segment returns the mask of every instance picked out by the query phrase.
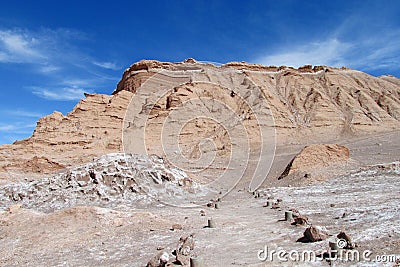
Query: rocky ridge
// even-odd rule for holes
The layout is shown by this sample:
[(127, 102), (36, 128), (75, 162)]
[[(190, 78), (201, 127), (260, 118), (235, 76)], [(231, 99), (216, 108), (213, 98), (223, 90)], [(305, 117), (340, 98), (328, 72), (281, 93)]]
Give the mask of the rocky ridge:
[(134, 155), (118, 153), (105, 155), (90, 162), (73, 168), (69, 168), (52, 177), (26, 182), (11, 183), (0, 187), (0, 207), (7, 207), (15, 204), (19, 204), (26, 208), (31, 208), (46, 212), (82, 205), (90, 205), (106, 207), (116, 207), (121, 205), (133, 208), (145, 207), (150, 204), (161, 204), (167, 200), (169, 205), (173, 203), (180, 204), (179, 200), (184, 200), (192, 194), (203, 195), (207, 193), (204, 189), (189, 178), (185, 172), (176, 168), (166, 165), (162, 159), (154, 155), (149, 157), (145, 155)]
[[(251, 108), (262, 111), (267, 123), (261, 128), (276, 131), (277, 144), (305, 144), (332, 141), (344, 136), (349, 137), (371, 134), (398, 129), (400, 125), (400, 80), (392, 76), (374, 77), (359, 71), (343, 68), (339, 69), (326, 66), (306, 66), (296, 69), (284, 66), (277, 67), (235, 62), (218, 66), (189, 59), (179, 63), (174, 63), (145, 60), (135, 63), (125, 71), (116, 89), (111, 96), (86, 94), (84, 99), (79, 102), (71, 112), (66, 115), (56, 112), (39, 120), (33, 134), (30, 138), (0, 147), (0, 182), (21, 181), (26, 177), (39, 178), (61, 169), (90, 161), (95, 157), (111, 153), (124, 151), (123, 134), (131, 134), (145, 125), (132, 122), (146, 122), (148, 137), (147, 147), (143, 149), (162, 156), (162, 148), (156, 137), (160, 130), (160, 124), (165, 117), (188, 99), (200, 99), (207, 96), (227, 102), (237, 114), (241, 114), (239, 123), (244, 124), (251, 147), (257, 147), (260, 141), (259, 121), (254, 117)], [(231, 142), (222, 129), (214, 129), (215, 125), (209, 121), (196, 120), (186, 126), (185, 133), (179, 141), (191, 158), (199, 157), (199, 153), (188, 148), (197, 147), (202, 138), (211, 136), (217, 147), (213, 150), (219, 155), (230, 155), (232, 147), (228, 146)], [(170, 88), (167, 94), (157, 99), (156, 103), (145, 103), (151, 93), (138, 89), (146, 86), (157, 92), (158, 88)], [(134, 113), (125, 115), (132, 97), (137, 94), (142, 106)], [(202, 107), (209, 108), (206, 103)], [(195, 111), (198, 107), (187, 111)]]

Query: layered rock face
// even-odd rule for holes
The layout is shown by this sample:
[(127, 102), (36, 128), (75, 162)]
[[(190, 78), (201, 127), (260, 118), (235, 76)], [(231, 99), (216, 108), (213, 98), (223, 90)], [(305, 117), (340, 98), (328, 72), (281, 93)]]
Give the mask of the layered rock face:
[[(283, 66), (279, 67), (258, 65), (236, 62), (218, 66), (200, 63), (190, 59), (180, 63), (171, 63), (144, 60), (134, 64), (126, 70), (112, 95), (88, 95), (66, 116), (56, 112), (39, 120), (33, 134), (30, 138), (0, 147), (0, 181), (17, 181), (26, 177), (43, 176), (69, 166), (89, 162), (92, 158), (113, 152), (152, 153), (162, 156), (170, 156), (178, 152), (185, 158), (198, 161), (199, 167), (204, 167), (207, 162), (201, 162), (202, 156), (214, 153), (223, 167), (230, 155), (245, 145), (244, 154), (258, 154), (261, 142), (280, 145), (292, 143), (303, 144), (334, 140), (344, 136), (349, 137), (399, 129), (400, 123), (400, 80), (392, 76), (374, 77), (358, 71), (344, 68), (340, 69), (323, 66), (305, 66), (298, 69)], [(196, 168), (194, 164), (188, 164), (187, 168)], [(212, 168), (219, 169), (218, 163)], [(241, 157), (236, 163), (241, 165)]]
[(370, 131), (381, 130), (369, 126), (384, 125), (383, 130), (394, 129), (399, 125), (400, 115), (400, 94), (399, 90), (400, 80), (392, 76), (374, 77), (359, 71), (344, 68), (340, 69), (323, 66), (312, 67), (308, 65), (297, 69), (283, 66), (279, 67), (240, 63), (229, 63), (218, 67), (208, 64), (201, 64), (191, 59), (181, 63), (167, 63), (155, 61), (143, 61), (134, 64), (125, 71), (122, 79), (113, 94), (117, 94), (122, 91), (134, 92), (153, 75), (161, 71), (169, 71), (190, 77), (189, 81), (204, 81), (221, 85), (234, 90), (238, 82), (248, 88), (257, 87), (261, 88), (272, 110), (277, 129), (288, 128), (295, 128), (302, 129), (302, 135), (319, 127), (329, 127), (334, 128), (336, 134), (345, 133), (360, 134), (364, 131)]
[(95, 157), (109, 153), (121, 151), (121, 128), (127, 105), (131, 97), (131, 93), (126, 91), (113, 96), (101, 95), (91, 95), (87, 94), (85, 99), (81, 100), (70, 113), (65, 116), (59, 112), (55, 112), (47, 116), (42, 118), (37, 122), (37, 126), (33, 134), (30, 138), (21, 141), (17, 141), (10, 145), (3, 145), (0, 149), (0, 161), (1, 166), (0, 183), (5, 180), (16, 181), (25, 178), (28, 173), (30, 178), (36, 178), (35, 173), (39, 176), (47, 175), (53, 173), (66, 167), (91, 161)]

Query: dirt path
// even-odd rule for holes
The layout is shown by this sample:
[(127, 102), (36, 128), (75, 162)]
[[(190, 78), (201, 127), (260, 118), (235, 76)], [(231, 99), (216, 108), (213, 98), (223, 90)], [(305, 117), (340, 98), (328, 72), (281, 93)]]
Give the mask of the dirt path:
[[(265, 248), (285, 251), (324, 250), (328, 248), (328, 240), (312, 243), (300, 243), (295, 241), (301, 237), (305, 227), (291, 225), (283, 220), (285, 209), (296, 208), (303, 214), (308, 216), (312, 224), (326, 227), (330, 233), (335, 235), (342, 231), (348, 233), (359, 246), (358, 250), (363, 251), (367, 249), (373, 251), (373, 257), (378, 254), (398, 254), (400, 245), (400, 232), (398, 226), (398, 219), (400, 214), (398, 189), (400, 185), (400, 163), (389, 166), (373, 168), (333, 179), (313, 186), (303, 187), (283, 187), (261, 190), (262, 197), (257, 198), (241, 189), (236, 190), (220, 201), (219, 209), (204, 207), (186, 209), (163, 206), (149, 207), (146, 211), (133, 209), (128, 207), (119, 207), (123, 211), (95, 208), (84, 208), (47, 214), (39, 214), (28, 210), (18, 209), (13, 213), (2, 213), (0, 245), (1, 266), (144, 266), (150, 258), (158, 252), (156, 247), (162, 247), (168, 252), (172, 252), (176, 247), (177, 242), (182, 235), (195, 234), (195, 253), (204, 259), (205, 266), (273, 266), (282, 265), (277, 258), (274, 262), (258, 260), (257, 252)], [(268, 196), (284, 199), (280, 210), (263, 207)], [(286, 262), (287, 266), (329, 266), (328, 261), (318, 262)], [(205, 228), (208, 218), (215, 220), (216, 228)], [(172, 224), (181, 224), (182, 230), (171, 231)], [(201, 210), (205, 210), (206, 216), (199, 215)], [(350, 264), (336, 263), (337, 266)]]

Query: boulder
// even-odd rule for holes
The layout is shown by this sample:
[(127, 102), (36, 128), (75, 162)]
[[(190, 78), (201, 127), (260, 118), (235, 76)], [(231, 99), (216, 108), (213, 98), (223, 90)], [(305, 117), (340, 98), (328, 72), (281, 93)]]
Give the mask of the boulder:
[(307, 225), (309, 224), (308, 217), (303, 215), (299, 215), (297, 216), (293, 215), (294, 219), (294, 223), (293, 221), (292, 225), (303, 225), (301, 226)]
[(297, 240), (297, 242), (302, 242), (304, 243), (321, 241), (326, 239), (329, 235), (328, 231), (323, 227), (317, 226), (310, 226), (304, 231), (303, 235), (304, 236)]
[(189, 266), (190, 262), (190, 257), (193, 256), (193, 251), (195, 242), (194, 239), (194, 234), (192, 234), (188, 236), (182, 236), (179, 241), (177, 246), (176, 253), (176, 261), (180, 264), (184, 266)]
[(344, 232), (340, 232), (337, 236), (338, 239), (341, 239), (346, 241), (346, 246), (342, 247), (345, 249), (353, 249), (355, 248), (355, 244), (352, 241), (350, 237), (351, 236), (349, 236)]
[(162, 252), (158, 252), (147, 264), (146, 267), (165, 267), (169, 260), (169, 254), (166, 252), (164, 251), (160, 251)]

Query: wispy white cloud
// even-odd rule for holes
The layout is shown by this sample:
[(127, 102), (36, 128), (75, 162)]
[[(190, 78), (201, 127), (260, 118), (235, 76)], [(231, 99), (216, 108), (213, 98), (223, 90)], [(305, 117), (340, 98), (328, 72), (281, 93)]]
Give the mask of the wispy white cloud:
[(85, 52), (80, 45), (77, 45), (78, 42), (90, 41), (86, 34), (78, 31), (66, 29), (42, 29), (35, 31), (15, 28), (13, 29), (0, 29), (0, 64), (28, 64), (24, 70), (47, 77), (24, 88), (32, 89), (34, 95), (50, 100), (74, 101), (83, 97), (83, 92), (90, 91), (88, 88), (98, 88), (115, 81), (115, 77), (109, 77), (110, 70), (119, 70), (118, 64), (112, 61), (100, 61)]
[(38, 112), (32, 111), (23, 110), (19, 109), (20, 110), (8, 110), (3, 113), (6, 115), (7, 115), (19, 117), (35, 118), (39, 118), (44, 116), (44, 114)]
[(361, 49), (366, 52), (356, 59), (357, 58), (352, 58), (354, 66), (363, 68), (367, 70), (386, 69), (400, 69), (400, 31), (394, 31), (387, 34), (383, 33), (378, 37), (374, 38), (370, 38), (366, 46), (361, 44)]
[(50, 100), (63, 101), (73, 101), (82, 99), (84, 97), (84, 93), (88, 93), (90, 91), (79, 88), (66, 88), (51, 90), (43, 88), (35, 88), (33, 92), (36, 95), (42, 98)]
[(267, 65), (283, 65), (297, 67), (308, 64), (315, 65), (326, 65), (338, 67), (345, 66), (366, 71), (381, 70), (396, 70), (400, 69), (400, 30), (388, 27), (379, 32), (375, 33), (352, 35), (350, 24), (351, 20), (346, 20), (338, 29), (334, 29), (327, 39), (317, 40), (312, 40), (308, 42), (295, 43), (257, 56), (251, 61)]
[(114, 70), (118, 70), (121, 68), (119, 67), (114, 63), (110, 62), (103, 62), (93, 61), (92, 63), (97, 66), (102, 68)]
[(85, 78), (75, 77), (64, 77), (66, 78), (60, 80), (59, 83), (60, 84), (64, 87), (74, 87), (72, 88), (79, 87), (83, 88), (92, 87), (100, 82), (99, 81), (103, 82), (106, 81), (119, 81), (114, 77), (110, 77), (106, 75), (102, 76), (96, 73), (89, 73), (92, 75), (87, 75), (91, 77), (87, 77)]
[(21, 109), (14, 110), (0, 110), (0, 117), (3, 119), (0, 123), (0, 144), (6, 143), (10, 143), (16, 140), (25, 138), (32, 134), (36, 126), (36, 123), (38, 119), (44, 116), (44, 114), (38, 112)]
[(21, 63), (29, 63), (37, 61), (42, 61), (46, 58), (41, 52), (39, 48), (40, 43), (37, 39), (30, 36), (20, 31), (0, 30), (0, 62)]
[(13, 131), (17, 128), (13, 125), (0, 125), (0, 132), (6, 132)]
[(33, 130), (36, 125), (29, 124), (25, 124), (20, 122), (15, 122), (11, 124), (0, 124), (0, 132), (4, 133), (21, 134), (31, 134)]
[(28, 63), (37, 66), (34, 70), (45, 74), (60, 70), (62, 66), (68, 67), (80, 65), (85, 68), (88, 63), (82, 64), (87, 60), (88, 56), (81, 53), (79, 48), (73, 45), (74, 42), (85, 38), (83, 33), (76, 31), (61, 29), (54, 30), (48, 29), (42, 29), (38, 31), (31, 31), (24, 29), (17, 29), (0, 30), (0, 63)]
[(39, 68), (39, 70), (40, 72), (46, 74), (50, 74), (55, 72), (61, 70), (61, 67), (52, 65), (44, 65)]
[(342, 42), (337, 39), (330, 39), (325, 41), (315, 42), (305, 45), (300, 45), (284, 51), (280, 51), (274, 54), (263, 56), (254, 61), (267, 65), (276, 65), (278, 66), (283, 65), (297, 67), (308, 64), (315, 65), (319, 65), (342, 66), (346, 61), (345, 56), (348, 51), (352, 48), (351, 44)]

